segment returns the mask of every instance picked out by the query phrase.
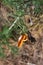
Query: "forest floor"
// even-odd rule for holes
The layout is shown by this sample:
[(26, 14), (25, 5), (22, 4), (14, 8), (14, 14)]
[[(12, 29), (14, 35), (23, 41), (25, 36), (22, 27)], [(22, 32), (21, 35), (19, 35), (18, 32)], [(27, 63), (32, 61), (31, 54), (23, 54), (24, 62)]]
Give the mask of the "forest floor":
[[(34, 38), (36, 39), (36, 42), (32, 42), (29, 40), (25, 43), (24, 44), (22, 47), (23, 48), (20, 48), (18, 52), (20, 54), (16, 55), (10, 54), (4, 59), (0, 59), (0, 65), (43, 65), (43, 14), (42, 14), (38, 17), (31, 16), (33, 22), (33, 26), (30, 26), (29, 28), (29, 22), (27, 22), (29, 16), (28, 15), (24, 16), (26, 17), (26, 25), (28, 26), (29, 30)], [(7, 13), (9, 12), (13, 12), (9, 10), (11, 9), (7, 8), (7, 10), (5, 6), (1, 6), (0, 9), (0, 23), (1, 21), (0, 26), (0, 30), (1, 28), (1, 24), (2, 26), (3, 22), (6, 22), (4, 21), (9, 19), (10, 20), (12, 21), (14, 19), (10, 17), (8, 19), (7, 17)], [(8, 53), (7, 50), (6, 53)]]

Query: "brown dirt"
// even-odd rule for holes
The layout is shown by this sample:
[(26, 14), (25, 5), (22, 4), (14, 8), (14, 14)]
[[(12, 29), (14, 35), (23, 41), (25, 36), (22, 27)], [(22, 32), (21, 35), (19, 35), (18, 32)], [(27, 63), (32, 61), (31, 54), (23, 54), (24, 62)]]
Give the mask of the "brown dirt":
[[(33, 26), (31, 26), (29, 27), (28, 25), (29, 25), (28, 22), (27, 23), (28, 24), (27, 26), (28, 26), (29, 30), (34, 38), (36, 39), (36, 42), (32, 42), (29, 40), (27, 42), (24, 43), (23, 47), (19, 49), (19, 51), (18, 51), (18, 55), (8, 54), (8, 56), (5, 59), (0, 59), (0, 65), (34, 65), (35, 64), (35, 65), (43, 65), (43, 24), (42, 23), (40, 24), (40, 21), (42, 21), (43, 22), (43, 15), (40, 16), (40, 20), (39, 20), (39, 18), (36, 18), (36, 17), (31, 17), (33, 21), (33, 23), (34, 23)], [(2, 9), (0, 9), (0, 10), (2, 13), (0, 13), (0, 16), (2, 18), (2, 21), (3, 21), (3, 18), (5, 20), (5, 19), (8, 20), (7, 18), (7, 12), (6, 12), (6, 9), (4, 9), (4, 7), (2, 7)], [(35, 25), (38, 22), (38, 25)], [(29, 21), (26, 19), (26, 21)], [(6, 52), (7, 54), (8, 52)], [(5, 12), (3, 13), (3, 12)], [(4, 14), (4, 13), (6, 13)], [(1, 15), (3, 15), (1, 16)], [(2, 22), (0, 21), (0, 22)], [(28, 17), (27, 17), (28, 18)], [(1, 24), (1, 23), (0, 23)], [(30, 63), (30, 64), (29, 64)]]

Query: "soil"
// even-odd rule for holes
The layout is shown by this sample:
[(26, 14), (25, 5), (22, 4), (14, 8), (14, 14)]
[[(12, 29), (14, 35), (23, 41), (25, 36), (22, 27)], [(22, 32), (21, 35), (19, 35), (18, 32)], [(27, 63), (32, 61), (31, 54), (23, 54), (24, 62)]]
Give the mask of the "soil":
[[(0, 58), (0, 65), (43, 65), (43, 14), (38, 17), (33, 17), (32, 15), (31, 18), (33, 22), (33, 25), (32, 26), (29, 26), (30, 22), (28, 22), (28, 19), (29, 18), (28, 15), (25, 16), (26, 17), (26, 20), (25, 20), (26, 24), (29, 29), (29, 30), (31, 32), (31, 34), (35, 38), (36, 41), (35, 42), (33, 41), (32, 43), (29, 39), (27, 42), (24, 43), (24, 45), (22, 46), (22, 48), (20, 48), (17, 55), (10, 54), (10, 52), (5, 59), (2, 59)], [(5, 22), (8, 21), (7, 13), (9, 13), (10, 10), (10, 8), (8, 12), (8, 8), (5, 7), (5, 6), (1, 5), (1, 7), (0, 7), (0, 18), (1, 20), (0, 20), (0, 30), (1, 30), (2, 24), (4, 25), (3, 22)], [(10, 19), (9, 20), (14, 20), (11, 17), (9, 17)], [(6, 53), (8, 53), (7, 50)], [(39, 22), (37, 23), (37, 22)], [(38, 24), (36, 25), (36, 24)]]

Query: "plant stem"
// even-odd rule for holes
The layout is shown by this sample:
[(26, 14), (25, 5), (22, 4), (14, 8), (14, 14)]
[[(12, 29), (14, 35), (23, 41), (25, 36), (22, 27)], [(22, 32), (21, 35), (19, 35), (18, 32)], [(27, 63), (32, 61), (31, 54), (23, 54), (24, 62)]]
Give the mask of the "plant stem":
[(19, 19), (19, 17), (16, 18), (16, 19), (10, 27), (9, 26), (8, 33), (10, 31), (15, 24)]

